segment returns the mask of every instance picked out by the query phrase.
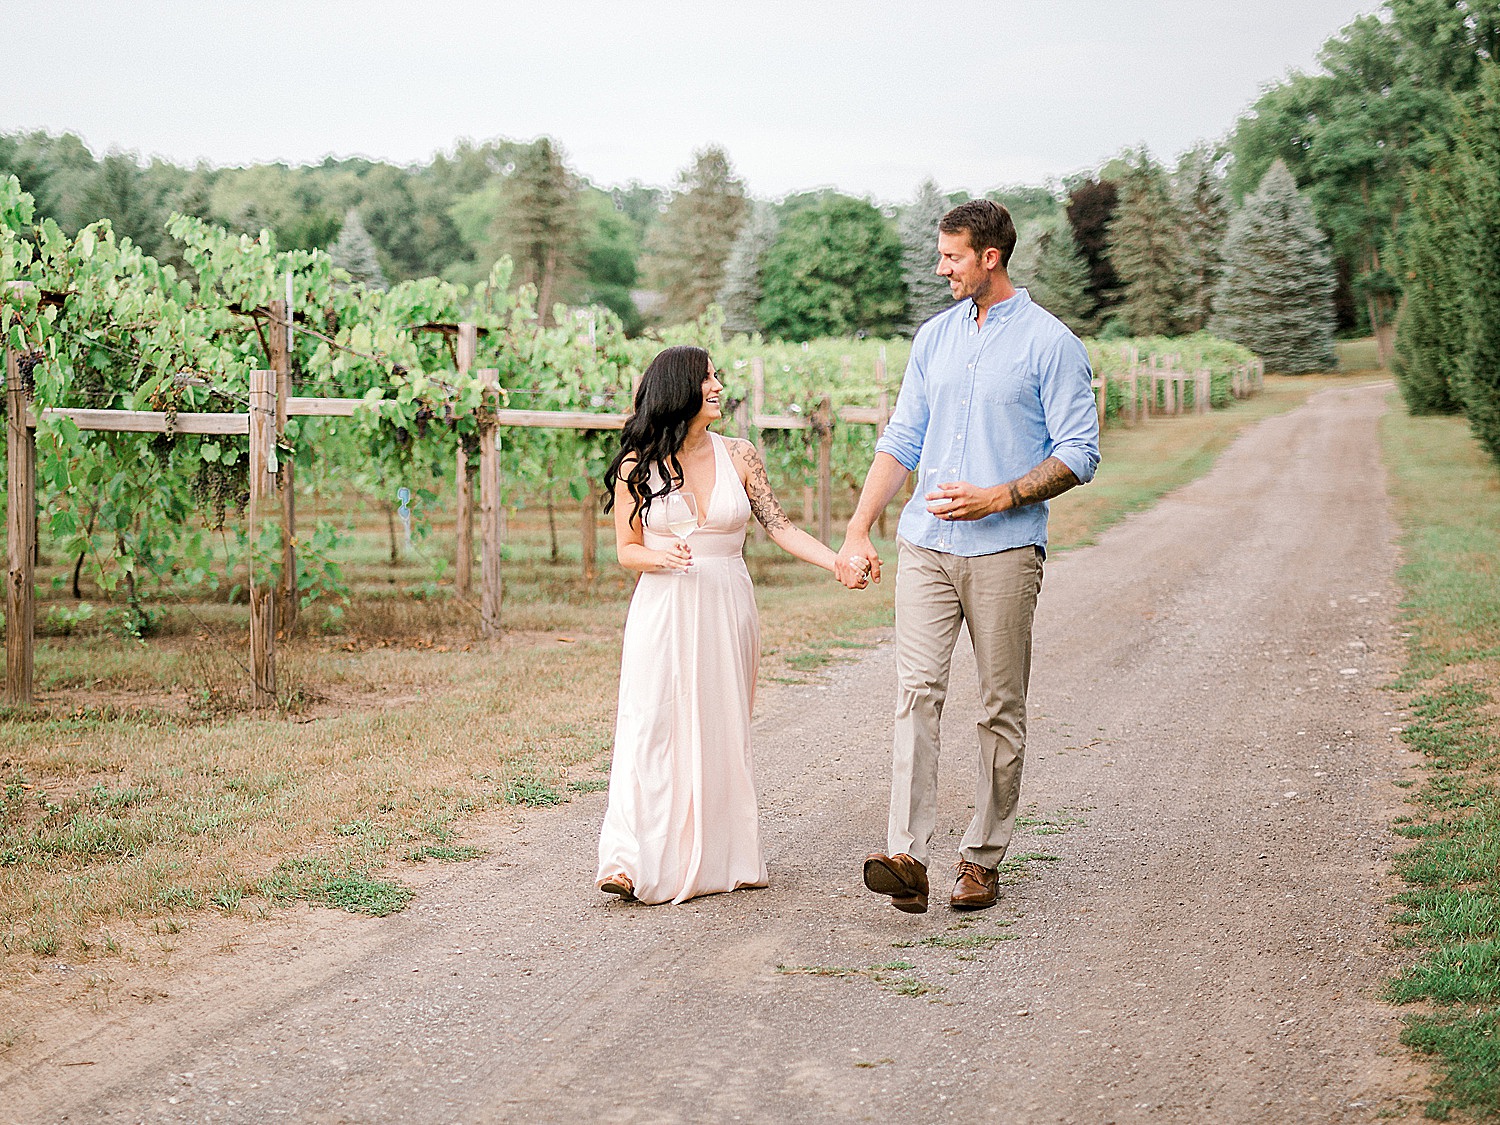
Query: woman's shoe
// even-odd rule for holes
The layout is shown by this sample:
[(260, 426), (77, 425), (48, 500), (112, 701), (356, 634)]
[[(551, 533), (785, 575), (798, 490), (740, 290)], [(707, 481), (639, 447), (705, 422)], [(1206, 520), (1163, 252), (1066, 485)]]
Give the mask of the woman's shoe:
[(635, 896), (631, 879), (626, 875), (622, 873), (606, 877), (597, 884), (599, 890), (605, 893), (617, 895), (624, 901), (635, 901)]

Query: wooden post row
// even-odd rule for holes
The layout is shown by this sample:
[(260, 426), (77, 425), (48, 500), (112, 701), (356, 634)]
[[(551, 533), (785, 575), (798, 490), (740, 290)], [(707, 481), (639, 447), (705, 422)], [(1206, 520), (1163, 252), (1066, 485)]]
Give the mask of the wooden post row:
[(268, 521), (274, 518), (276, 479), (271, 467), (274, 447), (277, 404), (274, 371), (252, 371), (251, 376), (249, 414), (249, 497), (247, 517), (250, 552), (250, 646), (254, 706), (259, 707), (274, 705), (276, 698), (275, 646), (276, 621), (276, 591), (266, 575), (257, 573), (255, 549), (262, 529)]
[[(469, 598), (472, 588), (473, 534), (473, 504), (472, 471), (461, 439), (457, 449), (455, 471), (456, 493), (456, 559), (455, 584), (458, 597)], [(467, 375), (475, 361), (477, 353), (477, 325), (462, 322), (458, 327), (456, 363), (460, 377)]]
[(33, 679), (35, 603), (33, 542), (36, 528), (35, 436), (28, 424), (28, 396), (21, 382), (17, 355), (7, 348), (5, 356), (7, 411), (7, 472), (8, 494), (7, 527), (8, 578), (6, 596), (6, 704), (14, 706), (29, 706), (33, 701)]

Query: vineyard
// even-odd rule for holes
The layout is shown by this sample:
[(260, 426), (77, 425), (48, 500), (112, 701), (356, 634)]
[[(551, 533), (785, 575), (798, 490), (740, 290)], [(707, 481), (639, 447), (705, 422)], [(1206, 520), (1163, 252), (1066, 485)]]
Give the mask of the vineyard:
[[(107, 602), (113, 628), (140, 637), (158, 628), (167, 598), (247, 606), (262, 649), (297, 627), (298, 611), (319, 605), (318, 627), (332, 631), (354, 592), (346, 568), (357, 527), (384, 524), (390, 563), (425, 571), (425, 589), (471, 610), (472, 628), (491, 636), (500, 628), (500, 567), (511, 549), (507, 528), (545, 519), (556, 559), (559, 518), (577, 519), (581, 582), (593, 581), (599, 520), (597, 486), (640, 371), (664, 343), (696, 343), (712, 351), (729, 384), (728, 428), (756, 440), (786, 506), (825, 538), (862, 478), (906, 360), (906, 341), (834, 340), (792, 345), (724, 335), (717, 312), (649, 338), (630, 338), (607, 309), (538, 309), (531, 287), (510, 288), (507, 260), (473, 291), (430, 277), (380, 291), (349, 283), (322, 251), (278, 251), (272, 235), (237, 236), (190, 217), (174, 216), (168, 229), (180, 248), (176, 266), (154, 260), (99, 222), (70, 239), (50, 220), (34, 227), (31, 201), (13, 179), (0, 186), (0, 325), (7, 351), (10, 578), (8, 606), (11, 702), (25, 702), (16, 670), (20, 609), (35, 566), (50, 574), (52, 604), (42, 622), (66, 633), (92, 598)], [(1090, 343), (1102, 416), (1134, 421), (1146, 412), (1218, 407), (1253, 389), (1259, 372), (1243, 349), (1200, 335), (1186, 339)], [(475, 595), (470, 568), (479, 547), (483, 589)], [(34, 493), (17, 504), (18, 482), (34, 472)], [(262, 702), (275, 687), (256, 665)], [(257, 614), (258, 590), (277, 604)]]

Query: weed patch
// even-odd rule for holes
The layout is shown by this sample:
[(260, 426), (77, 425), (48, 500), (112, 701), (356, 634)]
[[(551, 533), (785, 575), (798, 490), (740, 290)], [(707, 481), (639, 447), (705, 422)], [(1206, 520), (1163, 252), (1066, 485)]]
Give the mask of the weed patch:
[(916, 967), (911, 961), (898, 960), (861, 968), (828, 966), (797, 966), (778, 964), (775, 971), (784, 975), (801, 975), (849, 978), (859, 977), (871, 980), (883, 989), (899, 995), (916, 997), (944, 991), (942, 987), (922, 980), (912, 974)]

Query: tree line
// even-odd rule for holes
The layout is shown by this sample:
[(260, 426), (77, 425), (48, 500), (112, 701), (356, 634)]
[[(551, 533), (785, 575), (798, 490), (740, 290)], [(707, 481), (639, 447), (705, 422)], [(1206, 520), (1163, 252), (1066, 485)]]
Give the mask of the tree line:
[[(933, 272), (935, 223), (945, 210), (970, 196), (923, 183), (910, 201), (887, 207), (831, 190), (797, 193), (775, 202), (754, 199), (722, 148), (703, 148), (670, 187), (597, 187), (570, 167), (564, 152), (553, 140), (462, 142), (424, 164), (402, 167), (363, 159), (327, 160), (317, 165), (189, 169), (116, 151), (97, 160), (75, 135), (0, 134), (0, 174), (13, 173), (44, 215), (72, 234), (101, 217), (159, 261), (187, 269), (165, 228), (168, 213), (187, 214), (253, 237), (268, 229), (284, 249), (326, 249), (353, 278), (375, 288), (427, 275), (470, 286), (482, 283), (498, 258), (511, 257), (514, 285), (532, 284), (544, 317), (557, 305), (605, 304), (630, 330), (694, 320), (715, 302), (724, 309), (727, 329), (793, 341), (829, 336), (908, 334), (949, 301), (947, 287)], [(1084, 335), (1174, 335), (1206, 328), (1224, 272), (1224, 244), (1230, 217), (1223, 150), (1204, 145), (1191, 150), (1170, 173), (1142, 150), (1058, 185), (996, 189), (987, 194), (1008, 206), (1023, 232), (1013, 270), (1040, 301)]]
[[(535, 285), (544, 317), (555, 304), (607, 304), (631, 330), (691, 320), (713, 302), (723, 306), (730, 328), (793, 341), (824, 335), (908, 333), (948, 297), (931, 270), (934, 217), (968, 195), (924, 184), (907, 200), (885, 206), (829, 190), (755, 200), (721, 148), (700, 150), (670, 186), (594, 184), (577, 172), (554, 140), (462, 142), (418, 165), (331, 158), (310, 166), (183, 167), (115, 151), (97, 159), (75, 135), (0, 134), (0, 174), (12, 173), (66, 232), (104, 216), (148, 252), (172, 262), (163, 219), (174, 210), (252, 235), (269, 228), (284, 248), (327, 248), (352, 275), (373, 285), (430, 275), (473, 286), (502, 255), (515, 262), (514, 283)], [(1023, 232), (1013, 273), (1079, 332), (1103, 335), (1177, 334), (1210, 327), (1261, 351), (1279, 346), (1255, 337), (1256, 324), (1278, 332), (1304, 320), (1313, 337), (1285, 349), (1272, 368), (1307, 369), (1327, 360), (1322, 293), (1331, 290), (1335, 331), (1375, 334), (1387, 360), (1412, 279), (1397, 262), (1403, 217), (1412, 206), (1413, 176), (1439, 164), (1453, 148), (1465, 98), (1472, 99), (1500, 44), (1500, 0), (1388, 0), (1378, 13), (1356, 19), (1326, 42), (1315, 70), (1272, 83), (1222, 140), (1193, 147), (1169, 168), (1143, 149), (1125, 151), (1092, 170), (1044, 185), (987, 191), (1010, 208)], [(1234, 308), (1239, 279), (1275, 280), (1280, 274), (1252, 256), (1289, 237), (1276, 262), (1313, 273), (1287, 280), (1281, 308)], [(1301, 199), (1293, 215), (1284, 177), (1270, 174), (1280, 162)], [(1232, 236), (1231, 218), (1249, 205), (1280, 218), (1245, 216)], [(1270, 175), (1286, 207), (1266, 200)]]

